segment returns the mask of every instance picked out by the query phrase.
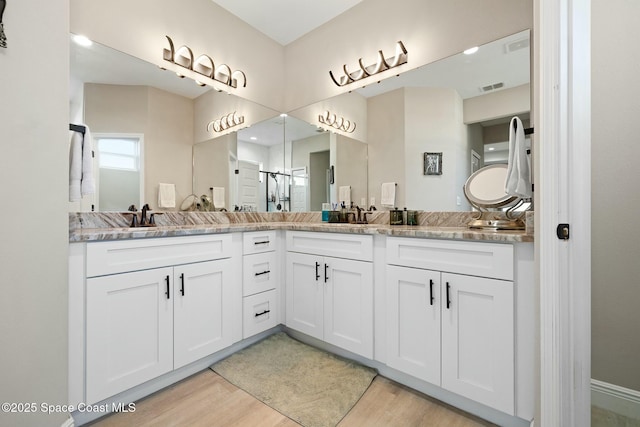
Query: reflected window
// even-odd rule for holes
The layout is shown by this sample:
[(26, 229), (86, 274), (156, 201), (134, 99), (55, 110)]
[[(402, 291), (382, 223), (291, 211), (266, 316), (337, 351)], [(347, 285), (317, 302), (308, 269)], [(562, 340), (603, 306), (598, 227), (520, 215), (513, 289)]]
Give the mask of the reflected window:
[(140, 167), (140, 139), (136, 137), (129, 137), (125, 138), (119, 137), (102, 137), (97, 139), (97, 143), (99, 154), (99, 168), (133, 171), (139, 171)]

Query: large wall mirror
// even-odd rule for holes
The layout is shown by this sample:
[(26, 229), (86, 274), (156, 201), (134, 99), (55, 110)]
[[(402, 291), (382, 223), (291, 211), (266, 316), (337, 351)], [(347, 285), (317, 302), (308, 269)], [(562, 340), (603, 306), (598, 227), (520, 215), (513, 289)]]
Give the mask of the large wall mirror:
[[(159, 183), (175, 183), (176, 210), (188, 196), (216, 198), (212, 189), (224, 189), (223, 205), (226, 210), (276, 211), (318, 211), (325, 202), (340, 203), (347, 195), (356, 206), (381, 208), (381, 184), (392, 182), (397, 183), (394, 206), (433, 211), (471, 210), (462, 192), (465, 180), (477, 169), (487, 164), (507, 162), (508, 120), (517, 114), (528, 127), (530, 104), (530, 65), (529, 30), (481, 46), (474, 54), (458, 54), (336, 97), (290, 112), (284, 118), (279, 112), (232, 95), (221, 94), (145, 62), (95, 43), (89, 50), (71, 43), (71, 122), (89, 124), (93, 132), (102, 135), (143, 135), (140, 163), (140, 200), (130, 202), (156, 206)], [(195, 123), (206, 123), (232, 111), (244, 116), (245, 124), (217, 134)], [(358, 125), (353, 132), (339, 131), (320, 123), (319, 118), (326, 110)], [(426, 174), (424, 153), (441, 153), (441, 174)], [(70, 210), (91, 210), (92, 203), (98, 210), (107, 205), (97, 199), (71, 206)], [(115, 210), (126, 209), (124, 205), (109, 208)]]

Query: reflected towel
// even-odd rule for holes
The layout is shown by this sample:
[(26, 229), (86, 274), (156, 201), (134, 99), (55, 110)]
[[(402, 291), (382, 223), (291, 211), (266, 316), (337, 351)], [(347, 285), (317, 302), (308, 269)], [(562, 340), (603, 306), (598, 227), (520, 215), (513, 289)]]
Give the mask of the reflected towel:
[(85, 125), (85, 130), (82, 147), (82, 169), (81, 192), (82, 196), (96, 193), (95, 192), (95, 184), (93, 174), (93, 158), (92, 137), (88, 126)]
[(215, 210), (225, 208), (225, 188), (223, 187), (213, 187), (213, 203)]
[(381, 186), (381, 205), (384, 207), (391, 207), (391, 208), (395, 207), (396, 183), (394, 182), (387, 183), (383, 183)]
[(175, 184), (163, 183), (159, 183), (158, 198), (158, 208), (175, 208), (176, 204), (175, 203)]
[(531, 198), (532, 196), (529, 160), (526, 152), (524, 127), (521, 121), (518, 117), (513, 117), (510, 122), (509, 137), (509, 152), (507, 174), (505, 182), (505, 192), (509, 195), (524, 198)]
[(345, 202), (344, 203), (346, 207), (350, 207), (351, 203), (351, 187), (349, 186), (340, 186), (339, 189), (339, 202), (341, 203)]
[(70, 144), (69, 161), (69, 201), (72, 202), (77, 201), (81, 199), (82, 162), (82, 145), (83, 137), (81, 133), (77, 132), (72, 132)]

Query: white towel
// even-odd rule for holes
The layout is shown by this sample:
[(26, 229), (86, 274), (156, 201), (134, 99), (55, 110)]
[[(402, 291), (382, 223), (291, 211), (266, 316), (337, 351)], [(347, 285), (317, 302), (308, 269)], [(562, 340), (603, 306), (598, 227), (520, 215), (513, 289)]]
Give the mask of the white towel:
[(85, 129), (82, 148), (82, 169), (81, 192), (82, 196), (96, 193), (95, 192), (95, 185), (93, 173), (93, 158), (92, 137), (88, 126), (84, 125)]
[(395, 207), (396, 183), (394, 182), (390, 182), (381, 184), (381, 205), (385, 207), (391, 207), (391, 208)]
[(175, 184), (163, 183), (159, 183), (158, 198), (158, 208), (175, 208)]
[(220, 209), (225, 208), (225, 188), (223, 187), (213, 187), (213, 204), (215, 209)]
[(339, 201), (340, 203), (344, 203), (346, 207), (350, 207), (351, 203), (351, 187), (349, 186), (340, 186), (339, 189)]
[(530, 171), (528, 156), (527, 157), (525, 142), (524, 127), (521, 121), (518, 117), (513, 117), (510, 122), (509, 137), (509, 152), (507, 174), (505, 182), (505, 192), (509, 195), (524, 198), (532, 198)]
[(82, 162), (82, 134), (78, 132), (72, 132), (70, 144), (69, 159), (69, 201), (72, 202), (77, 201), (81, 199)]
[(85, 126), (86, 130), (84, 136), (81, 132), (73, 131), (71, 136), (69, 156), (69, 202), (81, 200), (82, 196), (95, 193), (95, 185), (93, 177), (93, 168), (92, 141), (89, 128)]

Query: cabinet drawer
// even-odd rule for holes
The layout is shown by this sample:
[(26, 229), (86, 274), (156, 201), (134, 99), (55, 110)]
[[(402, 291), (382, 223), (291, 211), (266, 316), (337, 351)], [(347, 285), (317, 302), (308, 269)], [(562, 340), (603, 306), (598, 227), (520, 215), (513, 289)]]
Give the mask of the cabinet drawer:
[(366, 261), (372, 261), (373, 255), (373, 241), (372, 236), (366, 235), (358, 235), (316, 232), (287, 232), (286, 236), (287, 248), (288, 251), (351, 259)]
[(277, 322), (276, 290), (268, 291), (243, 298), (243, 338), (247, 338), (251, 336), (276, 326)]
[(513, 246), (509, 244), (504, 244), (480, 242), (466, 242), (422, 239), (390, 237), (387, 240), (387, 263), (389, 264), (419, 268), (508, 280), (513, 280), (514, 261), (513, 254)]
[(231, 234), (220, 234), (218, 235), (193, 236), (127, 240), (121, 241), (95, 242), (87, 244), (86, 265), (88, 277), (99, 276), (132, 271), (218, 259), (230, 257), (231, 253)]
[(276, 252), (267, 252), (250, 255), (243, 256), (243, 295), (247, 296), (275, 288), (278, 280), (278, 266), (277, 262), (278, 258)]
[(246, 232), (243, 235), (243, 255), (274, 251), (276, 248), (276, 230), (270, 231)]

